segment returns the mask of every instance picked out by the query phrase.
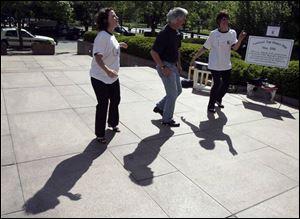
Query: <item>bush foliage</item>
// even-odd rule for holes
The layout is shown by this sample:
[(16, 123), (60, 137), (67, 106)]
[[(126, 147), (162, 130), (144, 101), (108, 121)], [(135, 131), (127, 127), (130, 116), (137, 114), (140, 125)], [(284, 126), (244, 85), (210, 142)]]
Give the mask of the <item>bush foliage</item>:
[[(290, 61), (288, 69), (283, 69), (271, 67), (266, 67), (254, 65), (247, 64), (241, 57), (237, 52), (232, 51), (232, 67), (231, 84), (240, 85), (245, 85), (248, 80), (260, 77), (264, 77), (268, 78), (270, 82), (276, 84), (279, 88), (278, 92), (286, 96), (297, 98), (299, 98), (299, 61)], [(117, 40), (120, 42), (126, 42), (128, 45), (128, 49), (122, 51), (132, 55), (137, 56), (143, 58), (152, 60), (150, 53), (151, 48), (155, 40), (155, 37), (132, 36), (128, 36), (116, 35)], [(180, 50), (181, 54), (181, 60), (182, 66), (184, 71), (188, 71), (189, 64), (193, 56), (202, 46), (198, 41), (203, 39), (195, 39), (189, 40), (185, 39), (182, 43)], [(89, 42), (93, 42), (96, 36), (97, 32), (95, 31), (89, 31), (84, 34), (84, 40)], [(208, 52), (206, 52), (200, 57), (199, 61), (208, 62)], [(194, 41), (198, 43), (189, 43)]]

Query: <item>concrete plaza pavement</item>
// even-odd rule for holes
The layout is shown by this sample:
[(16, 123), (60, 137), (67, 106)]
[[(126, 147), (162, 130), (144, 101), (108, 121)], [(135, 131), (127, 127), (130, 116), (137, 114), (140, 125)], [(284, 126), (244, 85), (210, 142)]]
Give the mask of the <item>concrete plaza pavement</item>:
[(154, 69), (147, 67), (122, 67), (119, 72), (121, 85), (120, 124), (121, 133), (114, 133), (108, 129), (107, 134), (109, 141), (108, 145), (102, 145), (94, 140), (94, 123), (96, 100), (90, 81), (89, 72), (91, 56), (66, 55), (44, 56), (21, 55), (17, 56), (1, 56), (1, 218), (20, 217), (211, 217), (285, 217), (299, 217), (299, 110), (280, 104), (266, 104), (261, 101), (249, 99), (244, 94), (227, 94), (224, 99), (225, 108), (217, 111), (216, 115), (208, 115), (206, 111), (209, 96), (202, 93), (193, 93), (191, 89), (184, 89), (177, 101), (174, 119), (182, 124), (179, 128), (168, 128), (160, 124), (161, 116), (152, 112), (155, 103), (165, 94), (161, 80)]

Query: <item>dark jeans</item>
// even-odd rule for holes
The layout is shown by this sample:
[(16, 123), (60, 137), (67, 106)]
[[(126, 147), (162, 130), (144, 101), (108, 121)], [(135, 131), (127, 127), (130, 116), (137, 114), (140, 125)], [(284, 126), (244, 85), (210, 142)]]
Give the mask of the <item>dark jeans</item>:
[(95, 129), (95, 133), (97, 137), (104, 137), (105, 135), (106, 122), (108, 106), (109, 103), (108, 124), (113, 127), (117, 126), (119, 123), (119, 111), (118, 107), (120, 102), (120, 88), (119, 79), (115, 82), (112, 84), (106, 84), (101, 81), (94, 78), (91, 78), (92, 85), (96, 95), (98, 103), (96, 107)]
[(231, 73), (231, 68), (230, 70), (222, 71), (217, 71), (211, 70), (213, 81), (213, 86), (210, 93), (210, 98), (208, 106), (209, 109), (214, 108), (215, 102), (217, 101), (221, 103), (222, 103), (222, 99), (225, 95), (229, 86), (229, 81)]

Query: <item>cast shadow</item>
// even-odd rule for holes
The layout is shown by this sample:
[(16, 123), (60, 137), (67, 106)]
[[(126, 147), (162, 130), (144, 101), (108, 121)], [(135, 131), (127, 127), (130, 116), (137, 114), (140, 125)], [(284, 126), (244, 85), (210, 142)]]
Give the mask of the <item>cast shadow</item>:
[(209, 97), (210, 95), (210, 89), (201, 89), (203, 90), (193, 88), (192, 90), (192, 94), (193, 94), (201, 96), (205, 96)]
[[(215, 118), (215, 114), (209, 113), (207, 115), (208, 119), (209, 120), (200, 122), (199, 128), (185, 119), (186, 118), (181, 117), (181, 120), (185, 123), (190, 127), (197, 137), (202, 139), (204, 139), (199, 141), (200, 146), (206, 149), (207, 150), (212, 150), (216, 147), (214, 141), (220, 140), (221, 141), (226, 141), (227, 144), (229, 149), (229, 152), (234, 156), (238, 154), (236, 150), (234, 148), (230, 136), (224, 133), (223, 129), (227, 122), (227, 118), (223, 112), (219, 109), (218, 108), (216, 112), (219, 118)], [(214, 130), (209, 133), (208, 134), (207, 130)]]
[(244, 101), (242, 102), (245, 109), (261, 112), (264, 117), (280, 120), (283, 120), (282, 117), (290, 118), (291, 119), (295, 119), (291, 113), (289, 111), (278, 108), (274, 108), (253, 103)]
[(81, 199), (81, 194), (74, 194), (70, 192), (70, 191), (80, 178), (87, 172), (89, 168), (92, 164), (94, 160), (104, 153), (107, 148), (107, 146), (114, 136), (116, 132), (109, 133), (113, 131), (108, 130), (108, 135), (107, 144), (101, 144), (94, 138), (87, 146), (83, 152), (67, 159), (59, 163), (55, 168), (52, 174), (43, 187), (32, 197), (27, 200), (23, 206), (25, 213), (30, 214), (36, 214), (44, 212), (48, 210), (53, 209), (60, 203), (58, 198), (61, 196), (65, 196), (74, 201)]
[(158, 155), (160, 151), (161, 146), (163, 146), (166, 141), (174, 135), (174, 131), (173, 131), (168, 127), (161, 125), (161, 120), (151, 120), (152, 124), (159, 128), (159, 133), (148, 137), (140, 141), (135, 151), (130, 154), (124, 156), (123, 159), (124, 164), (124, 168), (130, 172), (129, 178), (136, 184), (142, 186), (146, 186), (152, 184), (153, 180), (153, 172), (149, 165), (155, 160)]

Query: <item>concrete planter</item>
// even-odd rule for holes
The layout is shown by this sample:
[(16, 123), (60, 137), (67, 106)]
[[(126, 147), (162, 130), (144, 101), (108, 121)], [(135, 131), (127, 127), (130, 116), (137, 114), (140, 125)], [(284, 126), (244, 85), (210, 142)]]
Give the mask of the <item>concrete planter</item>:
[[(276, 94), (274, 98), (274, 100), (280, 103), (285, 104), (289, 106), (296, 107), (298, 110), (299, 108), (299, 101), (298, 99), (285, 96), (283, 96), (280, 94)], [(228, 93), (235, 93), (246, 94), (247, 92), (247, 86), (239, 86), (233, 85), (235, 86), (230, 86), (228, 90)], [(265, 94), (260, 92), (259, 94), (258, 92), (254, 95), (259, 98), (255, 98), (259, 100), (259, 99), (264, 101), (267, 103), (269, 102), (265, 100), (266, 96)]]
[(93, 45), (94, 44), (86, 41), (84, 41), (81, 39), (77, 41), (77, 54), (80, 55), (88, 55), (92, 56)]
[[(128, 54), (124, 52), (121, 52), (120, 59), (120, 65), (121, 67), (140, 66), (146, 66), (154, 68), (156, 67), (155, 61), (146, 59), (140, 57)], [(80, 40), (77, 41), (77, 54), (80, 55), (88, 55), (92, 56), (93, 43), (87, 42), (80, 39)], [(187, 73), (185, 72), (184, 71), (182, 76), (187, 76)]]
[(295, 107), (298, 109), (299, 109), (299, 99), (289, 97), (283, 96), (279, 95), (281, 94), (276, 94), (275, 99), (275, 101), (277, 101), (290, 106)]
[(32, 54), (35, 55), (54, 55), (55, 53), (55, 45), (48, 44), (44, 43), (33, 43), (32, 46)]
[[(134, 66), (144, 66), (155, 67), (155, 63), (151, 60), (149, 60), (135, 56), (128, 54), (124, 52), (121, 52), (120, 61), (121, 63), (119, 64), (123, 67)], [(88, 41), (78, 40), (77, 43), (77, 54), (80, 55), (88, 55), (92, 56), (93, 43), (87, 42)]]
[(1, 55), (7, 55), (7, 47), (6, 43), (1, 43)]

